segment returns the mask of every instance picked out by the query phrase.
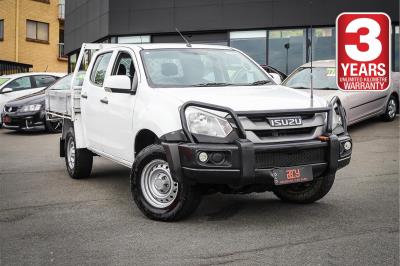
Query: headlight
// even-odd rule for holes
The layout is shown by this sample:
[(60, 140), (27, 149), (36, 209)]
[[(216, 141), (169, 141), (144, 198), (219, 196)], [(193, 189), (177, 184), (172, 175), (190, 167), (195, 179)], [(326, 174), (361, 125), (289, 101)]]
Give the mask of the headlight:
[(194, 107), (190, 107), (186, 109), (185, 115), (187, 122), (188, 127), (190, 132), (195, 134), (199, 134), (222, 138), (227, 136), (233, 129), (228, 121), (224, 118)]
[(37, 111), (41, 109), (41, 104), (35, 104), (33, 105), (27, 105), (22, 107), (21, 110), (23, 112), (28, 112)]
[(340, 112), (337, 105), (334, 106), (334, 107), (332, 123), (332, 129), (334, 134), (340, 134), (344, 132), (342, 117), (340, 116)]

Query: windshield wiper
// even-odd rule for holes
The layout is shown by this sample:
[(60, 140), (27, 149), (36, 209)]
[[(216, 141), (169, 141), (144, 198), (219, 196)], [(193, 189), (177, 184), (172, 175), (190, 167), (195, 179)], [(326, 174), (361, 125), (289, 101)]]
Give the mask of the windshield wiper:
[(217, 82), (210, 82), (208, 83), (204, 83), (194, 84), (190, 86), (199, 87), (205, 87), (220, 86), (226, 86), (233, 85), (229, 83)]
[(256, 81), (248, 84), (248, 86), (253, 86), (251, 85), (255, 86), (259, 85), (263, 85), (268, 84), (273, 82), (270, 80), (258, 80), (260, 81)]

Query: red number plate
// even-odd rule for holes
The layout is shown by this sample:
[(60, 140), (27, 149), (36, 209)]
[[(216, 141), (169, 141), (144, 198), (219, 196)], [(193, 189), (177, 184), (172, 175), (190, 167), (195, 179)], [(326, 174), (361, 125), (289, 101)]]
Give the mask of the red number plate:
[(8, 116), (4, 116), (3, 118), (3, 122), (6, 123), (10, 123), (11, 122), (11, 118)]
[(312, 181), (313, 179), (312, 167), (308, 166), (303, 166), (305, 167), (298, 167), (278, 168), (273, 170), (273, 174), (274, 180), (275, 185), (283, 185), (295, 183), (305, 182)]

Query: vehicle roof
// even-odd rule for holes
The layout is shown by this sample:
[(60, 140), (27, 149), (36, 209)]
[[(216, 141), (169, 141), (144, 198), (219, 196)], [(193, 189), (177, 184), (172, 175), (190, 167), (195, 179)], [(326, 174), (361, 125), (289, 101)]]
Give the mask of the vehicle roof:
[(221, 45), (217, 45), (197, 44), (191, 44), (191, 47), (188, 47), (186, 43), (149, 43), (147, 44), (121, 44), (115, 45), (115, 47), (119, 47), (119, 46), (135, 48), (148, 49), (162, 49), (183, 48), (197, 48), (222, 49), (228, 49), (232, 50), (232, 47), (225, 46)]
[[(336, 67), (336, 60), (317, 60), (319, 61), (314, 61), (312, 62), (313, 66), (313, 68), (316, 67)], [(300, 66), (301, 67), (311, 67), (311, 62), (309, 62), (307, 63)]]
[(49, 75), (53, 76), (62, 77), (66, 75), (67, 73), (48, 72), (47, 72), (28, 72), (24, 73), (20, 73), (16, 74), (4, 75), (0, 76), (2, 78), (10, 78), (12, 79), (26, 76), (41, 75)]

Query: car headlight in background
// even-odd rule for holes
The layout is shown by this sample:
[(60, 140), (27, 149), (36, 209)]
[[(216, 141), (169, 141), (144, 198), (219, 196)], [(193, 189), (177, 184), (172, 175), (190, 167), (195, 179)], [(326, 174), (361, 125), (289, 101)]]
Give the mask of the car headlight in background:
[(21, 110), (23, 112), (28, 112), (37, 111), (41, 109), (41, 104), (34, 104), (32, 105), (27, 105), (22, 107)]
[(223, 138), (227, 136), (233, 129), (228, 121), (224, 118), (200, 109), (192, 107), (186, 108), (185, 114), (188, 128), (191, 133)]
[(336, 105), (334, 107), (332, 123), (332, 129), (334, 134), (340, 134), (344, 132), (344, 127), (341, 115), (340, 114), (339, 107), (340, 106)]

